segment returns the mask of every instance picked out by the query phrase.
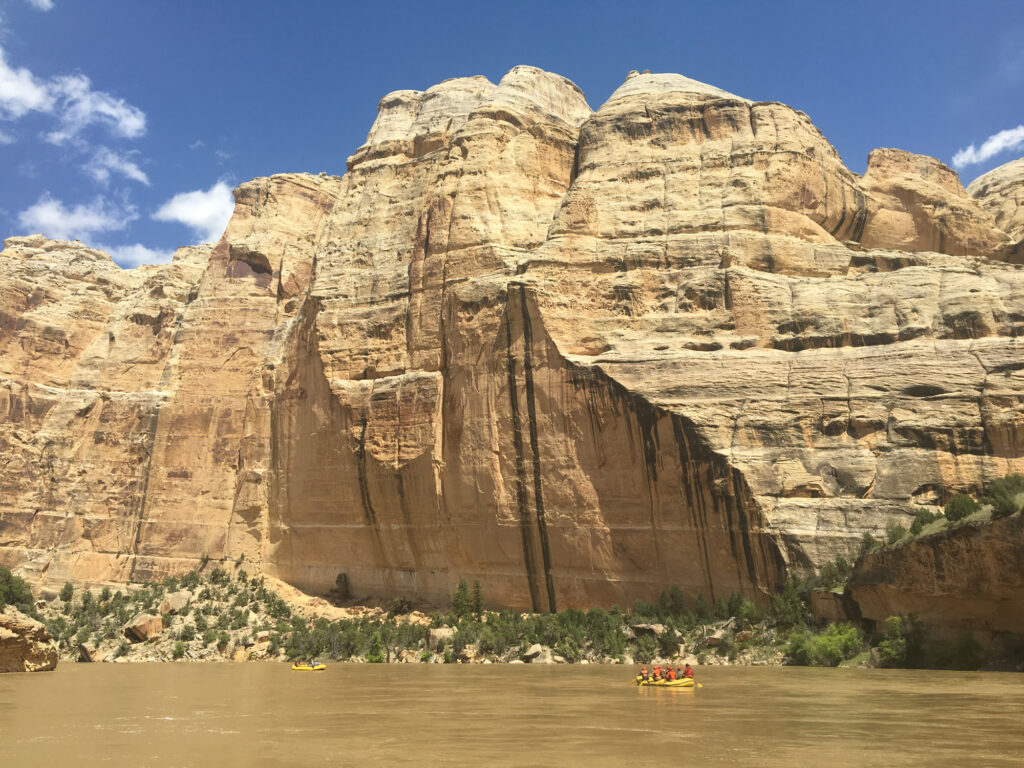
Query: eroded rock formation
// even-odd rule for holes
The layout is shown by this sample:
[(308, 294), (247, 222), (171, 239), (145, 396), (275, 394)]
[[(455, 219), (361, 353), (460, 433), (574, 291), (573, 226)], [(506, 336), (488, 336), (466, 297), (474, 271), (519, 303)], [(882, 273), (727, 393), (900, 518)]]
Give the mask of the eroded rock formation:
[(50, 671), (56, 667), (58, 659), (57, 647), (42, 623), (22, 613), (12, 606), (7, 606), (0, 614), (0, 673), (17, 672)]
[(345, 177), (281, 175), (239, 186), (235, 214), (219, 244), (180, 250), (173, 264), (122, 272), (102, 253), (36, 237), (8, 239), (0, 262), (0, 561), (41, 582), (139, 580), (191, 568), (201, 555), (243, 562), (299, 586), (326, 592), (344, 572), (353, 594), (444, 599), (461, 577), (481, 580), (489, 604), (541, 609), (632, 602), (676, 583), (691, 595), (767, 594), (793, 565), (825, 561), (919, 505), (1024, 467), (1024, 271), (1016, 265), (1019, 234), (991, 212), (1022, 188), (1018, 181), (992, 188), (980, 206), (941, 162), (895, 150), (876, 150), (864, 178), (850, 172), (807, 116), (780, 103), (750, 101), (678, 75), (632, 75), (596, 113), (569, 80), (529, 67), (516, 67), (496, 85), (479, 76), (385, 96), (366, 143), (349, 158)]

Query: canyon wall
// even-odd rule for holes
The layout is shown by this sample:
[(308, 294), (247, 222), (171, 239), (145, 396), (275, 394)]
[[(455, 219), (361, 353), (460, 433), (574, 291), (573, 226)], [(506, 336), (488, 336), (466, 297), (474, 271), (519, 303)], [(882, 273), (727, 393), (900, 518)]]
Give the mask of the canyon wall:
[(967, 631), (987, 641), (1002, 635), (1024, 635), (1024, 515), (1015, 515), (983, 524), (966, 524), (951, 530), (919, 538), (896, 547), (867, 554), (858, 563), (851, 576), (847, 591), (857, 606), (860, 617), (872, 622), (881, 631), (888, 616), (913, 616), (934, 631), (954, 637)]
[(192, 568), (202, 556), (238, 562), (309, 590), (325, 591), (345, 572), (353, 595), (444, 600), (461, 577), (480, 580), (489, 605), (543, 610), (648, 600), (670, 585), (714, 598), (736, 591), (764, 600), (794, 565), (813, 565), (854, 550), (863, 533), (1010, 471), (1024, 471), (1024, 280), (1017, 208), (1024, 179), (1009, 172), (967, 193), (954, 173), (934, 159), (890, 149), (873, 151), (864, 177), (852, 173), (806, 115), (780, 103), (750, 101), (679, 75), (634, 74), (594, 113), (573, 83), (535, 68), (517, 66), (496, 85), (479, 76), (385, 96), (365, 144), (350, 157), (343, 178), (294, 174), (254, 180), (237, 188), (235, 214), (218, 244), (181, 249), (171, 264), (123, 272), (99, 251), (35, 236), (7, 239), (0, 262), (0, 561), (39, 583), (138, 581)]

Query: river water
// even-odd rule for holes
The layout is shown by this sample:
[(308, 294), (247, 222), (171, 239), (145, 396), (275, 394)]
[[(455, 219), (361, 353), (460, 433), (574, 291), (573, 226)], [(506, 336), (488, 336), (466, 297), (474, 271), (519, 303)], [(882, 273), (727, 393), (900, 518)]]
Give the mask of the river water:
[(619, 666), (553, 666), (329, 665), (326, 672), (292, 672), (285, 663), (154, 664), (63, 664), (53, 673), (0, 675), (0, 766), (377, 766), (653, 766), (657, 765), (844, 766), (1024, 766), (1024, 676), (1010, 673), (950, 673), (852, 669), (761, 668), (699, 668), (700, 690), (635, 689), (628, 680), (633, 669)]

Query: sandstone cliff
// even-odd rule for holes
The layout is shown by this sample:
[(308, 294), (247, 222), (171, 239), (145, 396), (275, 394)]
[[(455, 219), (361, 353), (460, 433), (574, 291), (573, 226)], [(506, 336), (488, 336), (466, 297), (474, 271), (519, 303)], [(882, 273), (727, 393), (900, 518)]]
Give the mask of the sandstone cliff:
[(881, 627), (889, 616), (914, 616), (934, 631), (949, 633), (972, 632), (986, 640), (1006, 634), (1024, 637), (1024, 517), (1019, 514), (985, 524), (967, 524), (948, 531), (923, 537), (897, 547), (865, 555), (853, 572), (847, 590), (858, 607), (861, 616)]
[(864, 531), (879, 532), (889, 519), (1024, 466), (1024, 270), (1017, 266), (1019, 232), (991, 213), (1023, 188), (1019, 176), (975, 201), (941, 162), (895, 150), (873, 152), (864, 178), (851, 172), (806, 115), (778, 102), (754, 102), (677, 75), (632, 75), (595, 113), (572, 82), (534, 68), (517, 66), (496, 85), (479, 76), (385, 96), (365, 144), (349, 158), (344, 178), (285, 174), (239, 186), (234, 217), (218, 244), (180, 250), (172, 264), (126, 272), (79, 244), (11, 237), (0, 260), (0, 561), (41, 582), (136, 580), (191, 568), (201, 555), (244, 561), (300, 587), (326, 591), (344, 571), (354, 594), (444, 599), (460, 577), (480, 579), (491, 605), (546, 609), (629, 602), (676, 583), (691, 595), (767, 594), (793, 564), (818, 563), (853, 549)]

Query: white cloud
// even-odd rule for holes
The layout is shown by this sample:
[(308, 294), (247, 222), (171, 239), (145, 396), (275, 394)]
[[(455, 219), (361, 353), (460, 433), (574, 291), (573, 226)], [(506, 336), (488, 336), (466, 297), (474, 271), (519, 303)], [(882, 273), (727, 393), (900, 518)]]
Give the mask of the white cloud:
[(10, 119), (17, 119), (32, 111), (50, 112), (54, 107), (56, 101), (49, 84), (37, 78), (26, 68), (12, 68), (7, 64), (3, 49), (0, 47), (0, 116)]
[(53, 0), (26, 0), (29, 4), (38, 10), (47, 11), (54, 9), (54, 4)]
[(162, 264), (170, 262), (174, 254), (174, 250), (166, 250), (152, 249), (138, 243), (130, 245), (118, 246), (97, 245), (96, 247), (107, 252), (120, 267), (133, 268), (143, 264)]
[(955, 168), (962, 168), (968, 165), (981, 163), (1000, 153), (1024, 146), (1024, 125), (1020, 125), (1014, 128), (1003, 130), (991, 136), (978, 149), (973, 143), (967, 147), (958, 151), (953, 157), (952, 163)]
[(89, 78), (81, 75), (56, 78), (53, 87), (59, 102), (57, 113), (62, 125), (61, 129), (47, 134), (46, 139), (51, 143), (60, 144), (76, 136), (86, 127), (95, 123), (103, 124), (116, 136), (127, 138), (136, 138), (144, 134), (146, 129), (146, 117), (142, 111), (124, 101), (105, 92), (93, 90)]
[(109, 183), (111, 172), (117, 173), (146, 185), (150, 183), (147, 174), (127, 155), (123, 155), (104, 147), (100, 147), (89, 162), (82, 166), (83, 170), (91, 176), (98, 182), (105, 185)]
[(72, 208), (66, 208), (63, 202), (54, 198), (46, 191), (36, 203), (18, 214), (18, 224), (32, 232), (38, 232), (54, 239), (76, 239), (85, 240), (97, 233), (122, 230), (132, 221), (138, 218), (137, 209), (129, 204), (119, 206), (98, 196), (91, 203), (76, 205)]
[(95, 124), (104, 125), (115, 137), (136, 138), (144, 134), (146, 129), (146, 116), (141, 110), (106, 92), (94, 90), (88, 77), (81, 75), (62, 76), (46, 80), (41, 79), (25, 68), (13, 68), (7, 62), (2, 48), (0, 48), (0, 118), (17, 119), (32, 111), (53, 115), (61, 123), (59, 128), (46, 134), (46, 140), (55, 144), (61, 144), (76, 137), (86, 127)]
[(15, 143), (16, 139), (12, 135), (0, 130), (0, 145), (7, 145)]
[(215, 241), (220, 238), (233, 212), (234, 204), (231, 189), (224, 181), (219, 181), (208, 190), (199, 190), (177, 194), (164, 204), (153, 216), (155, 220), (182, 223), (191, 228), (201, 243)]
[(189, 149), (193, 150), (204, 146), (204, 142), (200, 139), (198, 139), (189, 145)]

